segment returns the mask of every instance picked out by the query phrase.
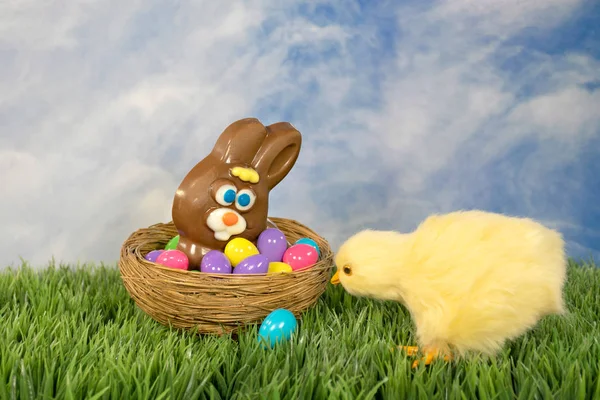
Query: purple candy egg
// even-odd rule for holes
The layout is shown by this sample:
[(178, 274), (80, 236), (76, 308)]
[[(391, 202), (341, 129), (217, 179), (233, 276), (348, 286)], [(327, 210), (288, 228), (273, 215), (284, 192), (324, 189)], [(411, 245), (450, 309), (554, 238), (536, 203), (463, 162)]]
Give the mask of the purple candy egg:
[(156, 262), (156, 260), (160, 254), (161, 254), (165, 251), (163, 250), (152, 250), (154, 251), (150, 251), (145, 257), (145, 259), (152, 262)]
[(206, 273), (225, 274), (229, 274), (232, 272), (232, 268), (231, 264), (229, 260), (225, 255), (225, 254), (217, 250), (211, 250), (203, 256), (200, 267), (200, 271)]
[(268, 272), (269, 260), (265, 255), (261, 254), (257, 254), (248, 257), (240, 262), (234, 269), (233, 272), (235, 274), (265, 274)]
[(273, 228), (267, 228), (259, 236), (257, 240), (257, 247), (260, 253), (261, 254), (267, 257), (270, 262), (281, 262), (283, 255), (288, 248), (288, 244), (285, 235), (279, 229)]

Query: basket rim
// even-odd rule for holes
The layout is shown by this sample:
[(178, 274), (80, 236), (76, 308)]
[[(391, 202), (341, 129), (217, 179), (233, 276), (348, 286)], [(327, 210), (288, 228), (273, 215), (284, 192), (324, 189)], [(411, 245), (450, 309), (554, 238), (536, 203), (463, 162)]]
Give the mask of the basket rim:
[[(141, 250), (143, 243), (139, 243), (134, 246), (128, 244), (139, 235), (158, 227), (173, 226), (173, 221), (155, 223), (145, 228), (139, 228), (131, 233), (121, 245), (120, 254), (120, 261), (134, 254), (137, 263), (148, 266), (149, 268), (158, 269), (167, 274), (182, 274), (178, 276), (192, 276), (196, 279), (206, 278), (215, 280), (230, 281), (243, 280), (246, 285), (252, 281), (277, 280), (287, 280), (301, 275), (321, 272), (325, 270), (332, 270), (334, 267), (334, 254), (327, 240), (307, 226), (294, 219), (271, 216), (267, 218), (272, 221), (277, 225), (277, 222), (287, 222), (309, 231), (311, 235), (311, 239), (325, 243), (326, 246), (319, 246), (319, 257), (316, 263), (308, 267), (290, 272), (271, 274), (236, 274), (230, 273), (226, 274), (208, 273), (197, 270), (183, 270), (169, 267), (150, 261), (146, 260)], [(121, 272), (121, 276), (126, 279), (131, 279), (135, 280), (137, 276), (125, 275)], [(147, 281), (148, 277), (143, 279)]]

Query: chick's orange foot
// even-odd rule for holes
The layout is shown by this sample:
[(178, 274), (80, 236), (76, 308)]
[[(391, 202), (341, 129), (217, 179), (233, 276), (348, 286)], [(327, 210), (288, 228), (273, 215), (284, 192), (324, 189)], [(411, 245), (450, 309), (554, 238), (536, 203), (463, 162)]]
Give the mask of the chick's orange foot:
[(399, 348), (406, 352), (408, 356), (412, 357), (417, 355), (419, 351), (419, 348), (416, 346), (399, 346)]
[(435, 350), (429, 350), (425, 352), (424, 356), (420, 359), (415, 360), (412, 365), (413, 369), (417, 368), (422, 361), (426, 366), (431, 364), (434, 360), (442, 357), (444, 361), (448, 362), (452, 360), (451, 355), (447, 354), (440, 353), (438, 350), (434, 349)]
[[(443, 358), (444, 361), (448, 362), (452, 360), (451, 354), (434, 347), (429, 347), (424, 349), (424, 353), (423, 357), (414, 361), (412, 365), (413, 369), (418, 367), (418, 366), (422, 361), (426, 365), (430, 365), (435, 359), (439, 358)], [(420, 351), (419, 347), (415, 346), (399, 346), (399, 348), (406, 352), (409, 357), (412, 357), (418, 355)]]

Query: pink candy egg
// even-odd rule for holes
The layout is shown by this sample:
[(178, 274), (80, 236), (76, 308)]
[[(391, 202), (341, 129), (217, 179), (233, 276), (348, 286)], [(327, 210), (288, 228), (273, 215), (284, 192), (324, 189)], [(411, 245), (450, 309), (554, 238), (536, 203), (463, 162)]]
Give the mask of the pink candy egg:
[(172, 268), (176, 269), (187, 270), (189, 266), (189, 261), (185, 253), (178, 250), (165, 250), (156, 258), (156, 263)]
[(309, 267), (317, 262), (319, 256), (317, 250), (313, 247), (307, 244), (295, 244), (287, 249), (283, 256), (283, 262), (291, 266), (293, 271), (294, 271)]

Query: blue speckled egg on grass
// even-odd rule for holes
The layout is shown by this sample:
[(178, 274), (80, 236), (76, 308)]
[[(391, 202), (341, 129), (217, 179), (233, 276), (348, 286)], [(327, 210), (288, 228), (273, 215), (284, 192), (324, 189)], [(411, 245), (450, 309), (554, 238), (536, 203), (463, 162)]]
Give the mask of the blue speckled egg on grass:
[(263, 321), (259, 329), (258, 336), (258, 341), (263, 343), (263, 348), (267, 345), (272, 349), (276, 343), (285, 340), (289, 340), (292, 334), (297, 328), (297, 322), (296, 318), (292, 312), (286, 309), (276, 309), (267, 316)]

